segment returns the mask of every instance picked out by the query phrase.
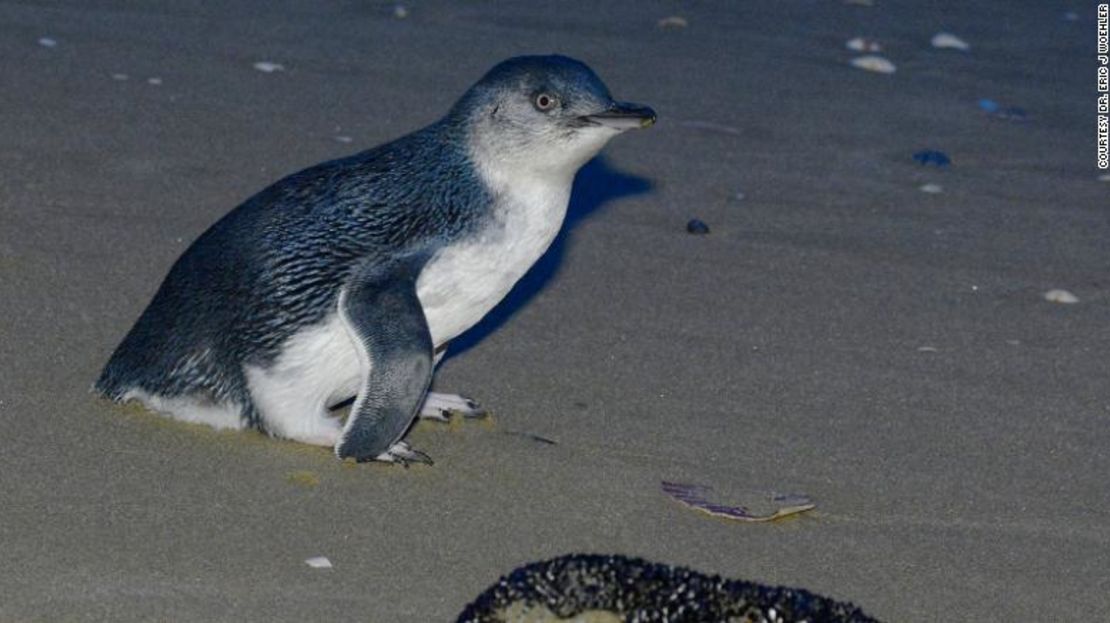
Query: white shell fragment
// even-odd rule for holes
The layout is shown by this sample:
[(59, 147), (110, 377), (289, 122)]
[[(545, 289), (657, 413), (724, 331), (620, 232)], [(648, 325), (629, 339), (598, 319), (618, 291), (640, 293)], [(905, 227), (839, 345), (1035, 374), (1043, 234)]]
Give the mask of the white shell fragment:
[(872, 53), (881, 51), (881, 46), (877, 41), (861, 37), (856, 37), (849, 40), (845, 43), (847, 49), (859, 52), (867, 52)]
[(338, 142), (343, 143), (349, 143), (353, 142), (353, 138), (349, 136), (345, 135), (338, 135), (333, 138)]
[(407, 8), (404, 5), (398, 4), (393, 7), (393, 17), (396, 19), (404, 19), (408, 17), (409, 13)]
[(1043, 294), (1045, 300), (1050, 302), (1064, 304), (1074, 304), (1079, 302), (1080, 300), (1077, 296), (1067, 290), (1059, 289), (1054, 289), (1046, 292)]
[(865, 55), (851, 60), (850, 63), (857, 68), (877, 73), (888, 74), (893, 74), (896, 70), (895, 65), (890, 61), (882, 56), (874, 55)]
[(933, 346), (921, 346), (917, 348), (917, 352), (923, 352), (934, 353), (939, 352), (939, 349)]
[(253, 67), (257, 70), (266, 73), (271, 73), (279, 71), (284, 71), (284, 66), (278, 63), (264, 61), (260, 61), (253, 64)]
[(57, 42), (54, 38), (44, 37), (37, 40), (39, 44), (44, 47), (52, 48), (57, 46)]
[(305, 562), (309, 567), (320, 569), (331, 569), (333, 566), (328, 557), (318, 556), (306, 559)]
[(941, 49), (956, 49), (962, 51), (966, 51), (970, 50), (970, 45), (963, 40), (953, 34), (945, 32), (940, 32), (933, 36), (931, 43), (933, 47)]
[(677, 29), (686, 28), (688, 24), (687, 20), (680, 16), (669, 16), (658, 21), (658, 27), (664, 29)]
[(702, 130), (712, 132), (737, 136), (741, 136), (743, 133), (739, 128), (732, 126), (711, 121), (693, 120), (681, 120), (677, 122), (680, 126), (698, 130)]
[(934, 183), (927, 183), (920, 186), (919, 189), (922, 192), (930, 194), (938, 194), (943, 192), (943, 188), (941, 185)]
[(162, 78), (158, 77), (152, 77), (147, 79), (147, 83), (151, 85), (158, 86), (163, 84)]

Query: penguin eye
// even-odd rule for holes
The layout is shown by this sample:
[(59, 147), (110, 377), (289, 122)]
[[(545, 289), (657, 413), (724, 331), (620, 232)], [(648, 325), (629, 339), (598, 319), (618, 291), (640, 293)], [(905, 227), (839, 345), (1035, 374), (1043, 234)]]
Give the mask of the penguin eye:
[(546, 93), (540, 93), (535, 96), (534, 104), (537, 109), (541, 111), (548, 111), (554, 108), (558, 102), (556, 96)]

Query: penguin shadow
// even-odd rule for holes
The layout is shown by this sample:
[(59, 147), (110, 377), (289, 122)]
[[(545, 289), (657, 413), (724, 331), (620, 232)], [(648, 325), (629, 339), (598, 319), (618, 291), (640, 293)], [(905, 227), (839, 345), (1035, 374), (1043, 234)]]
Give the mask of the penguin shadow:
[(564, 224), (549, 248), (500, 303), (472, 328), (452, 341), (444, 359), (449, 360), (465, 353), (501, 327), (543, 290), (560, 269), (563, 259), (567, 241), (576, 225), (602, 208), (612, 200), (651, 192), (653, 185), (647, 178), (626, 174), (611, 167), (604, 156), (597, 156), (581, 168), (575, 178)]

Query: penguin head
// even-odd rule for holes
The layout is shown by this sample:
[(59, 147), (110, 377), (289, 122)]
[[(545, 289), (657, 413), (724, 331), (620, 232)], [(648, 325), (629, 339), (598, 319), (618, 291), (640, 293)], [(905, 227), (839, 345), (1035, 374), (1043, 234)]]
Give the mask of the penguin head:
[(496, 65), (458, 101), (449, 116), (464, 120), (468, 128), (472, 150), (484, 164), (511, 163), (514, 168), (526, 168), (535, 174), (572, 175), (613, 137), (629, 129), (647, 127), (656, 120), (655, 112), (645, 106), (615, 101), (600, 78), (584, 63), (564, 56), (517, 56)]

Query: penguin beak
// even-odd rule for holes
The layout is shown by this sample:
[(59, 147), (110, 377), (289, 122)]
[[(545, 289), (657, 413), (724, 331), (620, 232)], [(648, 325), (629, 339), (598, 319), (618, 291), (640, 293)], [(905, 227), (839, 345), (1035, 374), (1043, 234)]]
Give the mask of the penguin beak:
[(624, 102), (613, 102), (605, 111), (580, 117), (585, 123), (605, 126), (620, 131), (638, 128), (648, 128), (656, 122), (656, 114), (650, 107)]

